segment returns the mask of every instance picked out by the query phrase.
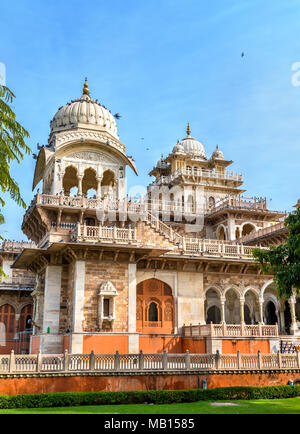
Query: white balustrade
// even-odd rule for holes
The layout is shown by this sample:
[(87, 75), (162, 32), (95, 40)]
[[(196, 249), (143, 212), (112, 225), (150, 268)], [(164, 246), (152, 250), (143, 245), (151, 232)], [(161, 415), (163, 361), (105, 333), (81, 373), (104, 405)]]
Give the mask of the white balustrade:
[(300, 370), (300, 353), (288, 354), (281, 354), (280, 352), (267, 354), (261, 354), (259, 350), (257, 354), (240, 354), (239, 350), (236, 354), (221, 354), (218, 352), (215, 354), (190, 354), (187, 350), (185, 354), (174, 354), (165, 352), (162, 354), (143, 354), (142, 350), (139, 354), (121, 354), (95, 355), (93, 352), (89, 354), (70, 354), (66, 351), (64, 354), (52, 355), (43, 355), (40, 353), (36, 355), (15, 355), (13, 350), (10, 355), (0, 355), (0, 375), (9, 374), (71, 372), (85, 373), (86, 372), (133, 372), (138, 371), (142, 372), (157, 371), (179, 371), (189, 370), (193, 371), (222, 370), (234, 371), (241, 370), (274, 370), (276, 369), (289, 370), (293, 369)]
[(251, 325), (231, 324), (227, 324), (217, 324), (195, 325), (183, 325), (182, 332), (184, 337), (200, 337), (204, 336), (225, 337), (237, 337), (242, 336), (249, 337), (253, 336), (268, 337), (277, 337), (279, 334), (277, 325)]

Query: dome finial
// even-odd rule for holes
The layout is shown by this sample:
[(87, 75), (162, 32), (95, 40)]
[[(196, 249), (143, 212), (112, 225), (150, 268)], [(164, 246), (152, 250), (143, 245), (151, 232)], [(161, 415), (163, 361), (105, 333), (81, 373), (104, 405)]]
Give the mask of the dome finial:
[(190, 125), (188, 122), (187, 129), (187, 135), (190, 136), (191, 132)]
[(87, 78), (85, 78), (85, 81), (83, 89), (83, 94), (88, 95), (89, 95), (89, 90), (87, 80)]

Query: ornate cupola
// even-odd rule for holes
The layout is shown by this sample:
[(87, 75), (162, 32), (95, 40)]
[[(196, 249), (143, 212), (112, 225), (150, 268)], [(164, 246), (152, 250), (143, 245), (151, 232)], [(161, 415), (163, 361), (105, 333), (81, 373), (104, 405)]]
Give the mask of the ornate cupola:
[[(125, 166), (129, 166), (137, 173), (134, 160), (126, 155), (126, 147), (119, 140), (115, 118), (107, 108), (91, 98), (86, 78), (81, 98), (74, 100), (60, 108), (50, 123), (51, 129), (48, 144), (41, 149), (37, 159), (33, 183), (33, 190), (43, 179), (43, 193), (54, 194), (59, 194), (63, 191), (68, 195), (71, 188), (78, 187), (78, 194), (88, 193), (82, 190), (80, 179), (84, 178), (86, 169), (94, 170), (96, 178), (102, 179), (105, 170), (111, 170), (109, 177), (115, 181), (125, 178)], [(92, 188), (92, 182), (88, 181), (87, 189)], [(119, 197), (125, 194), (124, 190), (116, 195)]]
[[(81, 209), (85, 207), (85, 199), (96, 199), (100, 201), (104, 199), (120, 200), (126, 197), (126, 166), (130, 166), (137, 175), (135, 163), (132, 157), (127, 156), (125, 145), (119, 140), (116, 119), (104, 105), (91, 98), (86, 78), (83, 88), (81, 97), (61, 107), (54, 116), (50, 124), (50, 132), (48, 144), (38, 148), (40, 152), (37, 157), (33, 183), (33, 191), (42, 180), (43, 184), (38, 197), (42, 202), (35, 208), (31, 206), (29, 211), (25, 215), (22, 228), (27, 236), (37, 242), (45, 237), (45, 232), (49, 232), (51, 226), (56, 220), (56, 225), (60, 224), (60, 218), (54, 213), (54, 205), (59, 208), (59, 217), (63, 212), (63, 205), (70, 202), (71, 198), (76, 197)], [(47, 221), (45, 207), (51, 203), (53, 214), (48, 216), (47, 230), (43, 230), (43, 235), (39, 236), (34, 229), (34, 224), (29, 228), (29, 214), (36, 208), (35, 214), (43, 215), (42, 221)], [(40, 222), (40, 217), (36, 216), (35, 223)], [(91, 208), (90, 202), (86, 207)], [(80, 221), (84, 218), (81, 214)]]

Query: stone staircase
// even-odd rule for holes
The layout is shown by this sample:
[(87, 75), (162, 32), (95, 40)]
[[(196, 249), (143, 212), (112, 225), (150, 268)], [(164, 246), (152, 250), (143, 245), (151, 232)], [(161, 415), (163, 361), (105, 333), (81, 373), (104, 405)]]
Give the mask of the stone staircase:
[(147, 212), (145, 221), (146, 225), (150, 226), (155, 232), (159, 234), (178, 248), (183, 245), (183, 237), (176, 232), (168, 225), (164, 223), (158, 218), (149, 212)]

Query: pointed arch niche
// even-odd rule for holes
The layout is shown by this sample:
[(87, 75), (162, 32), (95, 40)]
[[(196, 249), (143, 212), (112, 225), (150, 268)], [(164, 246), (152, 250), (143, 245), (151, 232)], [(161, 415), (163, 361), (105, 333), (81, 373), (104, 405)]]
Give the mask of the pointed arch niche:
[(143, 281), (137, 285), (137, 330), (139, 333), (152, 334), (170, 334), (174, 332), (174, 300), (172, 294), (172, 289), (165, 283), (157, 279), (154, 278)]
[(101, 284), (98, 295), (98, 322), (99, 330), (108, 331), (113, 331), (113, 327), (115, 318), (115, 298), (119, 295), (113, 283), (109, 281), (106, 281)]

